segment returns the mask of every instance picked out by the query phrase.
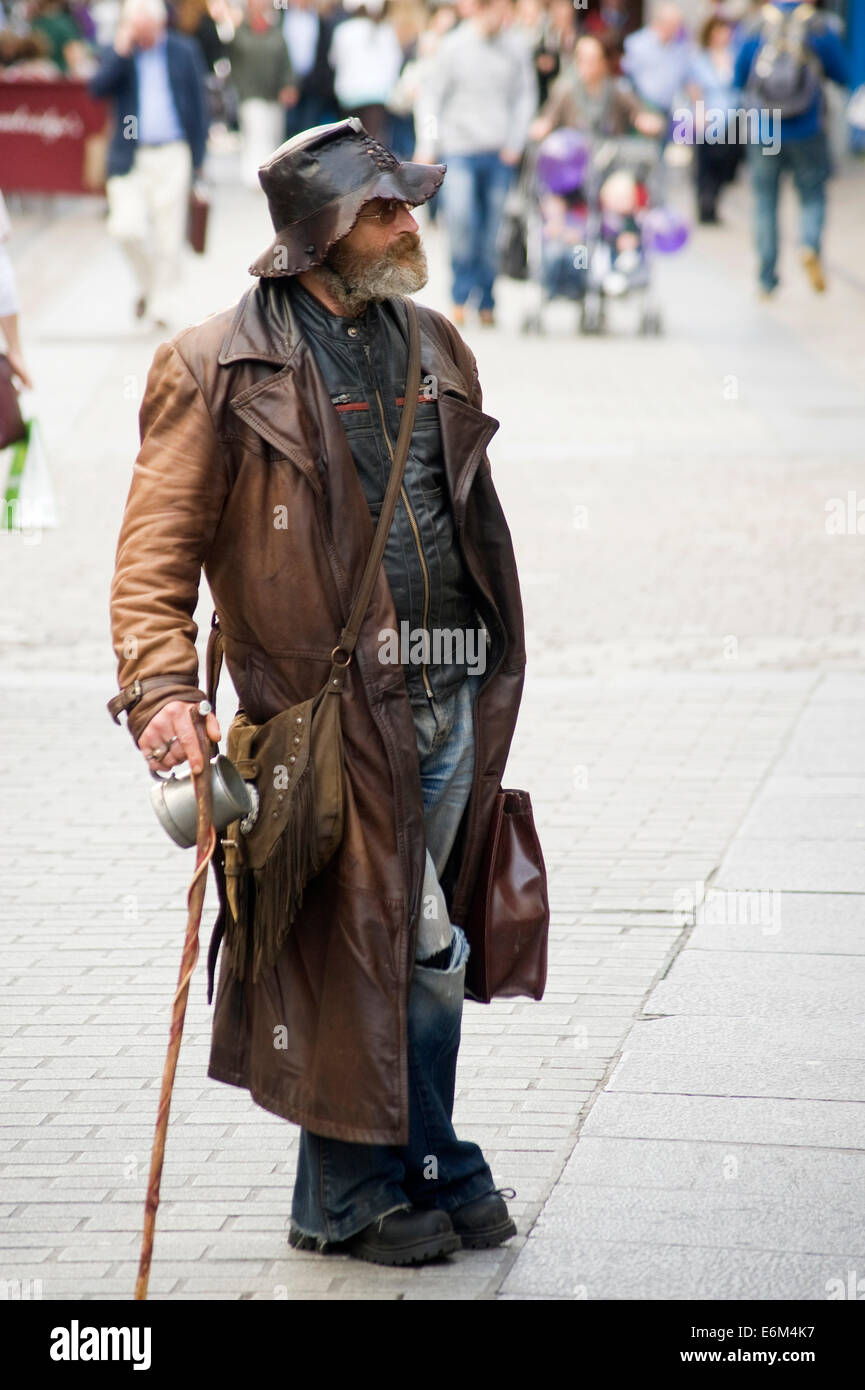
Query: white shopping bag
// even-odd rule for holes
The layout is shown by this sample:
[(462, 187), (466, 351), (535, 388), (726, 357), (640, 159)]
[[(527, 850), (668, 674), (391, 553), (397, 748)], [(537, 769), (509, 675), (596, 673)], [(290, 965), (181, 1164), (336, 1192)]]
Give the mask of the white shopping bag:
[(865, 129), (865, 83), (854, 90), (847, 104), (846, 111), (847, 122), (858, 130)]
[(0, 479), (5, 479), (2, 510), (0, 508), (0, 531), (16, 532), (33, 531), (57, 527), (57, 518), (54, 496), (43, 443), (37, 421), (32, 419), (26, 423), (26, 436), (2, 452), (0, 459), (5, 460), (5, 468), (0, 464)]

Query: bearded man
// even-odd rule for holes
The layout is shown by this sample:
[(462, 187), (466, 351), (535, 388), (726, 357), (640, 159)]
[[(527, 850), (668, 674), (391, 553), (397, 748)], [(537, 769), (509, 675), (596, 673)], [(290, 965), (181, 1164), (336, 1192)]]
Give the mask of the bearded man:
[[(525, 675), (523, 616), (511, 538), (492, 481), (486, 447), (499, 423), (484, 412), (474, 356), (444, 315), (419, 306), (422, 382), (404, 477), (384, 556), (340, 698), (345, 767), (345, 832), (332, 861), (309, 882), (277, 961), (256, 980), (236, 978), (223, 951), (215, 1006), (209, 1077), (248, 1089), (257, 1104), (301, 1126), (289, 1241), (303, 1250), (333, 1250), (385, 1264), (420, 1263), (459, 1249), (497, 1246), (517, 1230), (478, 1144), (456, 1138), (452, 1118), (468, 945), (463, 931), (493, 805), (512, 738)], [(406, 296), (425, 285), (428, 268), (411, 208), (427, 201), (441, 184), (446, 166), (400, 162), (353, 118), (303, 132), (278, 150), (259, 172), (277, 236), (250, 269), (258, 279), (237, 307), (179, 334), (156, 353), (141, 412), (142, 443), (123, 520), (112, 592), (112, 622), (121, 693), (111, 701), (151, 767), (203, 766), (190, 709), (200, 701), (194, 615), (202, 566), (213, 596), (230, 674), (248, 719), (261, 723), (321, 689), (369, 554), (404, 408), (408, 357)], [(406, 631), (480, 633), (482, 644), (423, 642), (396, 661), (385, 656), (385, 637)], [(211, 740), (221, 737), (214, 711), (206, 717)]]

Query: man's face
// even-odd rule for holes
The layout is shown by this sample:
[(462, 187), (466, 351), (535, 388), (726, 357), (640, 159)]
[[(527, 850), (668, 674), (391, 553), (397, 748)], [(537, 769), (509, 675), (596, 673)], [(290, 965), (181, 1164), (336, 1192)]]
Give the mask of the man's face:
[(585, 36), (577, 42), (575, 50), (575, 59), (578, 72), (583, 81), (590, 83), (600, 80), (607, 73), (607, 66), (602, 46), (598, 41), (590, 36)]
[(360, 217), (350, 232), (333, 246), (323, 263), (340, 276), (358, 303), (414, 292), (426, 283), (428, 275), (426, 258), (418, 232), (418, 225), (406, 204), (400, 204), (392, 221), (383, 223), (380, 218), (371, 215), (384, 209), (396, 200), (375, 198), (363, 206)]
[(660, 6), (653, 20), (653, 25), (659, 37), (663, 43), (669, 43), (677, 38), (683, 23), (683, 14), (675, 5), (665, 4)]
[(153, 46), (162, 36), (164, 26), (151, 15), (138, 13), (131, 22), (131, 30), (134, 45), (141, 49), (147, 49)]

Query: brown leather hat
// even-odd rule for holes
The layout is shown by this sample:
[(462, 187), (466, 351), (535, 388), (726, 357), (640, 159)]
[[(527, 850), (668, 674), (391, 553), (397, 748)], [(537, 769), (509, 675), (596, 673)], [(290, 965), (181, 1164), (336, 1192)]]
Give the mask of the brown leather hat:
[(271, 220), (277, 234), (270, 246), (248, 267), (252, 275), (268, 278), (295, 274), (321, 264), (331, 246), (351, 230), (364, 204), (376, 197), (395, 198), (416, 206), (427, 201), (441, 185), (447, 167), (442, 164), (424, 164), (399, 161), (390, 150), (369, 135), (357, 117), (350, 118), (304, 130), (277, 149), (259, 171), (259, 180), (267, 197)]

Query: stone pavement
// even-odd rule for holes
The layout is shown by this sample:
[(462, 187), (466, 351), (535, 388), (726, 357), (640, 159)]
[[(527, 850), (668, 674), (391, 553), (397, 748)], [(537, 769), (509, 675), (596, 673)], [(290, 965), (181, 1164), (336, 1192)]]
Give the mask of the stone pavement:
[[(828, 253), (842, 268), (822, 301), (791, 277), (784, 301), (762, 307), (753, 298), (742, 194), (730, 202), (731, 228), (701, 230), (687, 253), (658, 267), (668, 331), (660, 341), (634, 339), (625, 303), (607, 340), (573, 337), (568, 306), (555, 306), (545, 338), (522, 338), (516, 330), (528, 287), (503, 285), (500, 329), (465, 331), (478, 356), (487, 409), (503, 422), (489, 452), (521, 567), (528, 630), (529, 678), (505, 783), (531, 788), (549, 868), (553, 926), (546, 999), (466, 1006), (457, 1096), (457, 1127), (484, 1145), (499, 1184), (514, 1186), (520, 1237), (496, 1252), (463, 1252), (442, 1265), (408, 1273), (287, 1251), (285, 1243), (297, 1131), (205, 1076), (209, 1029), (202, 965), (193, 984), (169, 1135), (150, 1291), (166, 1298), (826, 1297), (825, 1281), (854, 1267), (861, 1246), (862, 1053), (853, 1036), (865, 778), (856, 717), (865, 668), (860, 536), (826, 532), (827, 502), (865, 491), (861, 444), (865, 394), (861, 356), (838, 354), (862, 311), (852, 231), (861, 219), (861, 178), (854, 170), (838, 184)], [(2, 538), (0, 640), (4, 799), (4, 940), (0, 1280), (34, 1281), (42, 1297), (127, 1298), (133, 1287), (152, 1128), (182, 934), (189, 859), (169, 845), (151, 812), (141, 758), (103, 710), (115, 684), (106, 617), (113, 549), (136, 443), (136, 410), (156, 339), (130, 324), (130, 283), (93, 207), (70, 203), (56, 221), (22, 217), (17, 245), (30, 356), (63, 524), (53, 534)], [(189, 320), (238, 297), (248, 261), (270, 235), (261, 202), (226, 185), (217, 190), (211, 255), (190, 267)], [(430, 230), (430, 303), (447, 304), (441, 234)]]

